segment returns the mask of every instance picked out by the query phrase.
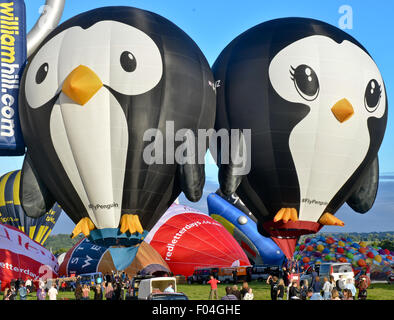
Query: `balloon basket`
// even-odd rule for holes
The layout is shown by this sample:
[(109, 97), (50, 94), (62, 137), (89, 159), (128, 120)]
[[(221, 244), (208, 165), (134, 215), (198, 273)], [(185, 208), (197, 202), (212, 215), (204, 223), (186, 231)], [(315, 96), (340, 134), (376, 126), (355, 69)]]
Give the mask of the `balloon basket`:
[(118, 228), (108, 228), (104, 229), (96, 229), (92, 231), (88, 237), (89, 241), (97, 245), (102, 246), (121, 246), (130, 247), (135, 246), (141, 243), (145, 238), (148, 233), (149, 232), (145, 231), (141, 234), (142, 233), (135, 233), (131, 234), (128, 232), (122, 234)]

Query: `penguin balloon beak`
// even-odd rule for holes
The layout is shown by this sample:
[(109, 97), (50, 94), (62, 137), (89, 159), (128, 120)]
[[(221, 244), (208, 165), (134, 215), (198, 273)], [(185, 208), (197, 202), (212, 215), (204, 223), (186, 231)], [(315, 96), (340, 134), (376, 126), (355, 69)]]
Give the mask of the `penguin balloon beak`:
[(354, 109), (351, 103), (345, 98), (340, 100), (331, 108), (331, 110), (337, 120), (341, 123), (342, 123), (346, 121), (351, 118), (354, 114)]
[(86, 66), (80, 65), (71, 72), (66, 79), (64, 83), (62, 88), (62, 92), (68, 96), (72, 100), (82, 106), (86, 104), (100, 89), (104, 85), (96, 73)]

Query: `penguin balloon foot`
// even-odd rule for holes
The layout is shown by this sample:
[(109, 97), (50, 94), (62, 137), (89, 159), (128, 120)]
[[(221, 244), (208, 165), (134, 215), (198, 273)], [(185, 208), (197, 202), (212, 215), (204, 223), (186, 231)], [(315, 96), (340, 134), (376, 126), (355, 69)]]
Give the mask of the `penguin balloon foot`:
[(84, 218), (80, 220), (74, 229), (71, 235), (71, 237), (72, 239), (79, 235), (81, 233), (82, 233), (86, 236), (85, 237), (89, 236), (90, 232), (91, 231), (95, 229), (95, 225), (93, 223), (90, 219), (91, 218)]
[(138, 215), (124, 214), (121, 218), (120, 225), (120, 229), (121, 233), (124, 233), (128, 231), (132, 234), (136, 232), (140, 233), (142, 234), (144, 230), (143, 229), (139, 219)]
[(323, 225), (343, 226), (344, 226), (344, 222), (337, 218), (333, 215), (330, 213), (324, 213), (321, 217), (318, 222)]
[(281, 220), (285, 223), (287, 223), (289, 221), (294, 221), (294, 222), (298, 221), (298, 214), (296, 209), (294, 208), (283, 208), (279, 210), (275, 216), (273, 221), (276, 222), (280, 221)]

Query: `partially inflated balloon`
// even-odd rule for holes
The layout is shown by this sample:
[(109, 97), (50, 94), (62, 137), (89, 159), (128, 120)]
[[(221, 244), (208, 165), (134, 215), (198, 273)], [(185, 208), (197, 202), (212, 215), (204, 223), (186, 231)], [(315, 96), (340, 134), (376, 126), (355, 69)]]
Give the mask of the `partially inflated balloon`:
[[(197, 161), (197, 130), (213, 128), (215, 113), (215, 88), (211, 69), (203, 54), (190, 37), (170, 21), (154, 13), (130, 7), (105, 7), (83, 13), (65, 22), (54, 30), (39, 47), (28, 63), (21, 82), (20, 99), (20, 116), (28, 152), (22, 174), (22, 202), (29, 216), (40, 216), (50, 200), (56, 200), (77, 225), (74, 236), (80, 232), (91, 235), (92, 242), (106, 239), (115, 244), (119, 235), (136, 235), (136, 242), (141, 241), (143, 229), (149, 230), (182, 191), (192, 202), (200, 199), (205, 180), (204, 165)], [(30, 186), (25, 185), (25, 168), (33, 168), (42, 198), (36, 197), (35, 206), (25, 207)], [(134, 240), (123, 236), (120, 241)]]
[[(387, 101), (384, 83), (378, 67), (364, 47), (347, 33), (324, 22), (302, 18), (285, 18), (266, 22), (249, 29), (231, 42), (222, 52), (214, 64), (213, 69), (216, 80), (220, 85), (217, 90), (218, 98), (216, 129), (241, 129), (246, 141), (250, 130), (250, 153), (246, 152), (249, 166), (241, 167), (237, 161), (226, 163), (222, 161), (224, 149), (218, 159), (220, 187), (223, 193), (236, 192), (259, 221), (262, 234), (272, 236), (289, 259), (292, 256), (298, 236), (316, 232), (324, 225), (344, 225), (334, 214), (346, 202), (357, 212), (364, 213), (370, 209), (375, 199), (378, 185), (378, 165), (377, 154), (384, 135), (387, 119)], [(231, 148), (237, 150), (238, 142)]]
[(16, 228), (9, 226), (0, 224), (0, 291), (4, 291), (4, 287), (9, 287), (12, 280), (19, 279), (25, 281), (28, 279), (37, 280), (41, 278), (44, 280), (56, 278), (58, 275), (59, 265), (54, 255), (48, 250), (33, 240)]
[(195, 269), (201, 267), (219, 267), (248, 266), (250, 263), (243, 249), (237, 242), (235, 238), (228, 232), (224, 226), (206, 214), (192, 208), (183, 205), (173, 204), (152, 229), (145, 240), (148, 243), (161, 255), (174, 274), (181, 274), (185, 276), (191, 276)]
[(6, 224), (13, 226), (24, 232), (32, 239), (43, 245), (50, 234), (62, 211), (61, 207), (57, 203), (47, 212), (42, 216), (38, 218), (32, 218), (27, 216), (21, 205), (19, 194), (20, 190), (20, 185), (21, 171), (13, 171), (8, 173), (7, 173), (0, 178), (0, 222)]

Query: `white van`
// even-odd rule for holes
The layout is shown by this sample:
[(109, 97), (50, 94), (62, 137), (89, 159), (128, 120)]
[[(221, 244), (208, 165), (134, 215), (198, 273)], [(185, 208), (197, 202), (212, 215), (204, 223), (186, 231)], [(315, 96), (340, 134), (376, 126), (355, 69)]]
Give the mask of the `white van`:
[[(333, 276), (335, 281), (339, 280), (341, 277), (345, 284), (347, 279), (351, 279), (354, 284), (354, 274), (352, 266), (350, 263), (322, 263), (314, 266), (321, 280), (325, 277), (330, 278), (328, 277)], [(310, 286), (312, 279), (311, 273), (312, 274), (313, 267), (311, 265), (304, 273), (301, 277), (301, 281), (308, 280)]]
[(350, 263), (321, 263), (319, 271), (319, 275), (321, 278), (325, 277), (329, 278), (329, 276), (333, 276), (335, 281), (339, 280), (342, 276), (342, 280), (346, 283), (347, 279), (351, 279), (354, 284), (354, 274), (352, 266)]
[(171, 284), (175, 292), (177, 292), (177, 288), (176, 279), (175, 277), (156, 277), (154, 278), (146, 279), (142, 280), (139, 284), (138, 293), (138, 299), (141, 300), (146, 300), (153, 294), (163, 293), (166, 288)]

